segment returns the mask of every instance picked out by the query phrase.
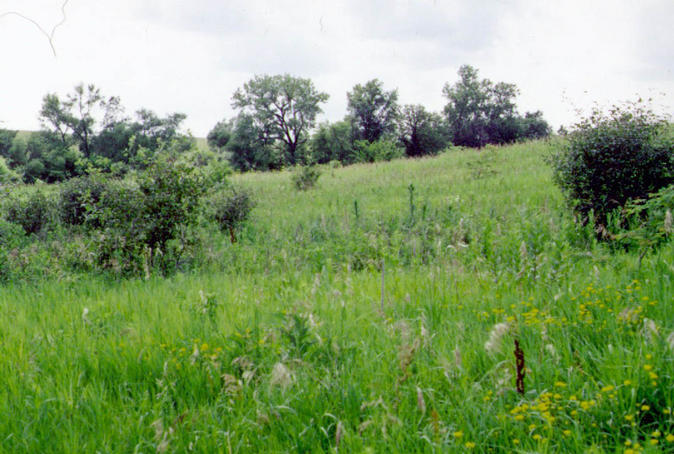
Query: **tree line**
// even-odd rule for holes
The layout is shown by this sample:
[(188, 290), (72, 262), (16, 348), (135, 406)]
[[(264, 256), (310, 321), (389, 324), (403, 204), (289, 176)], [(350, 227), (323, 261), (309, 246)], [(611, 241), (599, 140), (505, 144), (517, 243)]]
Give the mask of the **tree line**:
[(0, 181), (55, 182), (96, 171), (120, 176), (132, 171), (145, 169), (156, 153), (169, 149), (185, 156), (196, 164), (228, 162), (236, 171), (269, 170), (302, 164), (370, 162), (404, 156), (415, 157), (434, 154), (451, 145), (474, 147), (545, 137), (551, 132), (540, 111), (519, 114), (514, 100), (519, 92), (514, 84), (480, 79), (476, 68), (466, 65), (458, 69), (459, 80), (453, 84), (447, 83), (442, 91), (447, 103), (442, 113), (429, 112), (423, 105), (398, 105), (398, 89), (386, 90), (382, 81), (375, 79), (356, 85), (347, 94), (347, 113), (342, 121), (317, 124), (317, 117), (330, 95), (318, 90), (311, 80), (289, 75), (257, 75), (235, 91), (231, 104), (238, 112), (234, 118), (219, 121), (207, 135), (210, 151), (198, 150), (193, 137), (180, 129), (186, 115), (177, 112), (161, 117), (149, 109), (139, 109), (133, 117), (127, 115), (118, 97), (106, 97), (93, 85), (78, 85), (64, 99), (53, 93), (45, 95), (39, 115), (42, 130), (26, 135), (0, 128)]

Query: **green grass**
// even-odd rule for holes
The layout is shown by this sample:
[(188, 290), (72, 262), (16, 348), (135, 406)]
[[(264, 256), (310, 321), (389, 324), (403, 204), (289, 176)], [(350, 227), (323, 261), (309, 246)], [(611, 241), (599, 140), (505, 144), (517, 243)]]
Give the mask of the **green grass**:
[[(230, 245), (227, 237), (207, 228), (201, 232), (206, 243), (198, 270), (166, 278), (114, 281), (105, 276), (66, 270), (57, 259), (44, 258), (43, 283), (11, 283), (0, 289), (0, 448), (5, 452), (291, 452), (541, 452), (657, 452), (674, 450), (673, 277), (674, 250), (671, 243), (639, 260), (639, 252), (610, 251), (574, 224), (543, 160), (551, 144), (537, 143), (482, 150), (454, 150), (433, 158), (324, 169), (316, 188), (302, 193), (293, 188), (290, 172), (238, 174), (233, 182), (252, 190), (258, 203), (238, 243)], [(526, 364), (523, 396), (515, 390), (514, 339), (520, 341)], [(499, 337), (495, 325), (508, 324)], [(53, 253), (68, 246), (49, 245)]]

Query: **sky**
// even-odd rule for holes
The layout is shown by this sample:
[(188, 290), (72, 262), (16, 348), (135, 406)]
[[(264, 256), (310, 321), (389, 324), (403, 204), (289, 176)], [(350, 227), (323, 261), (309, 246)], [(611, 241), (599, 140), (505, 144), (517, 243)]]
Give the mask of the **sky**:
[[(674, 3), (670, 0), (576, 0), (554, 1), (528, 0), (149, 0), (68, 0), (62, 17), (63, 0), (0, 0), (0, 128), (39, 129), (38, 113), (47, 92), (64, 96), (80, 83), (97, 85), (105, 96), (119, 96), (129, 115), (143, 107), (164, 115), (177, 111), (188, 115), (184, 124), (196, 137), (204, 137), (217, 121), (237, 115), (230, 105), (233, 92), (256, 74), (288, 74), (312, 79), (318, 89), (331, 95), (319, 120), (338, 121), (346, 114), (346, 94), (355, 85), (378, 77), (387, 89), (398, 89), (400, 104), (421, 104), (439, 113), (447, 102), (442, 93), (443, 85), (457, 83), (457, 69), (467, 63), (477, 68), (481, 77), (516, 84), (520, 91), (517, 101), (520, 112), (540, 110), (555, 129), (573, 124), (596, 103), (605, 106), (639, 98), (652, 99), (653, 110), (670, 116), (674, 111)], [(49, 35), (58, 23), (51, 40), (32, 22), (13, 14), (1, 16), (6, 12), (17, 12), (36, 22)]]

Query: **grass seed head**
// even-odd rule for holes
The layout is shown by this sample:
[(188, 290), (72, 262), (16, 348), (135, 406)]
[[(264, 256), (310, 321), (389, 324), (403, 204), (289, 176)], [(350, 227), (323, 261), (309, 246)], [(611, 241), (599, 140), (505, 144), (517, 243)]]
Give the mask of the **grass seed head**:
[(500, 352), (502, 347), (502, 342), (503, 338), (507, 335), (510, 330), (510, 324), (505, 322), (495, 324), (490, 333), (488, 341), (485, 344), (485, 349), (488, 353), (493, 354)]

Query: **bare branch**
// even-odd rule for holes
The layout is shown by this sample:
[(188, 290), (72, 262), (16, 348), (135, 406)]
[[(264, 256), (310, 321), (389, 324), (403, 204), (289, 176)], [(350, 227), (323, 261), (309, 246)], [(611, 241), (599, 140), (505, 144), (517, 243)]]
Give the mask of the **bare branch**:
[(0, 19), (9, 16), (16, 16), (27, 21), (31, 23), (46, 37), (51, 48), (52, 52), (55, 57), (57, 56), (56, 50), (53, 42), (56, 30), (65, 23), (67, 19), (65, 10), (69, 0), (64, 0), (64, 1), (61, 7), (62, 16), (62, 20), (53, 27), (50, 33), (49, 33), (37, 22), (33, 19), (21, 13), (14, 11), (10, 11), (0, 14)]

